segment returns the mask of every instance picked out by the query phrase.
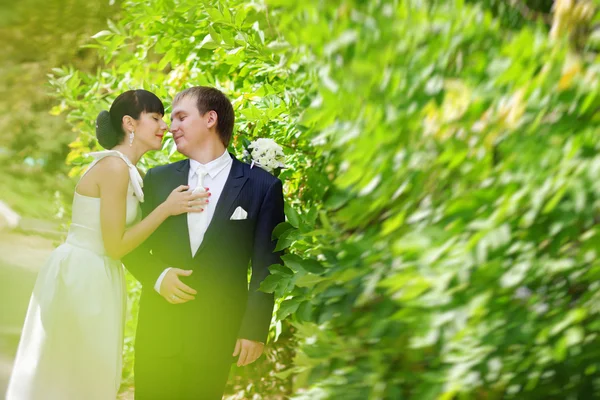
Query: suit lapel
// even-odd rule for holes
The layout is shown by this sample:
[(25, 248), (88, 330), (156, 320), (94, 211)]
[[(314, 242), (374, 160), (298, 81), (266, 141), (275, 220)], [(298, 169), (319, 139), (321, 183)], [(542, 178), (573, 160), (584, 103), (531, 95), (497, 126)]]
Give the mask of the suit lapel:
[[(182, 251), (186, 254), (191, 254), (191, 250), (189, 236), (189, 231), (187, 217), (187, 212), (174, 216), (177, 232), (177, 236), (180, 237), (180, 241), (183, 247)], [(170, 191), (182, 185), (187, 185), (189, 177), (190, 163), (189, 159), (186, 159), (179, 162), (175, 169), (174, 173), (172, 176), (172, 183)]]
[(216, 233), (223, 221), (229, 218), (228, 212), (230, 211), (233, 204), (237, 198), (241, 190), (248, 179), (244, 169), (244, 164), (231, 155), (233, 163), (228, 177), (216, 206), (215, 212), (208, 227), (201, 244), (196, 254), (196, 256), (201, 252), (210, 237)]
[(177, 188), (180, 185), (187, 185), (188, 181), (189, 172), (190, 166), (190, 159), (186, 159), (174, 164), (176, 165), (175, 172), (173, 178), (173, 182)]

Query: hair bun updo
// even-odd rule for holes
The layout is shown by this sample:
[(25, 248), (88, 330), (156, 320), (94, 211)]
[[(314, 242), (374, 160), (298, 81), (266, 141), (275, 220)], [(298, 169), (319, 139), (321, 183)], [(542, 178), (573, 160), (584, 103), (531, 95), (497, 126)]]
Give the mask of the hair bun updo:
[(99, 114), (96, 120), (96, 136), (100, 145), (106, 149), (110, 149), (119, 144), (120, 140), (119, 136), (114, 128), (111, 120), (111, 116), (109, 112), (103, 109)]
[(164, 106), (158, 97), (151, 92), (141, 89), (136, 90), (129, 90), (120, 94), (113, 102), (109, 111), (101, 111), (98, 115), (96, 121), (96, 136), (99, 143), (104, 149), (111, 149), (124, 141), (125, 137), (124, 117), (127, 115), (138, 122), (142, 113), (157, 113), (164, 117)]

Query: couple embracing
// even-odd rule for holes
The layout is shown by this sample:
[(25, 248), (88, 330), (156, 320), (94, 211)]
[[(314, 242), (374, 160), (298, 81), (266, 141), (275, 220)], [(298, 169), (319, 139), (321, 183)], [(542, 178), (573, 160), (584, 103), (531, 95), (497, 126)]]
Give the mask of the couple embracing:
[[(273, 228), (285, 219), (281, 181), (260, 168), (252, 168), (227, 152), (234, 125), (234, 111), (229, 99), (216, 88), (192, 87), (178, 94), (173, 101), (170, 129), (163, 120), (164, 106), (154, 94), (144, 90), (130, 90), (116, 98), (109, 110), (99, 113), (96, 128), (99, 143), (108, 150), (95, 153), (93, 162), (79, 181), (74, 194), (71, 226), (65, 243), (58, 247), (40, 270), (30, 302), (7, 394), (7, 400), (62, 400), (115, 399), (120, 385), (126, 297), (122, 262), (142, 285), (135, 349), (135, 398), (140, 400), (221, 399), (232, 362), (246, 366), (261, 356), (266, 341), (274, 303), (273, 295), (257, 290), (269, 273), (268, 266), (281, 262), (272, 237)], [(142, 179), (135, 165), (147, 151), (161, 149), (163, 135), (169, 128), (178, 149), (188, 159), (150, 169)], [(248, 265), (251, 269), (251, 279), (248, 285)]]

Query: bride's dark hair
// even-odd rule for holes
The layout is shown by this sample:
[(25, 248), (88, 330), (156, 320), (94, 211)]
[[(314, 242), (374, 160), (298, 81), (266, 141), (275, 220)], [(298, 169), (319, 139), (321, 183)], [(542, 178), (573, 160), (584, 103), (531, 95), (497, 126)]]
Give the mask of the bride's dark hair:
[(100, 145), (106, 149), (110, 149), (124, 141), (125, 133), (122, 127), (123, 116), (127, 115), (138, 120), (142, 112), (151, 113), (158, 113), (164, 116), (164, 106), (160, 99), (154, 94), (148, 91), (141, 89), (136, 90), (129, 90), (119, 95), (112, 104), (109, 111), (104, 110), (99, 113), (96, 120), (96, 136)]

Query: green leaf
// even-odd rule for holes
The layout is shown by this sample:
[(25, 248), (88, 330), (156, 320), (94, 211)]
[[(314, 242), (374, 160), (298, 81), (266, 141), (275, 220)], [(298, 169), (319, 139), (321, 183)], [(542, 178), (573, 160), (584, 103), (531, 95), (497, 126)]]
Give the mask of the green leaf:
[(198, 46), (198, 48), (210, 49), (214, 49), (218, 47), (218, 45), (215, 41), (211, 36), (210, 34), (207, 34)]
[(283, 320), (288, 316), (296, 311), (300, 305), (302, 301), (301, 299), (297, 298), (294, 298), (283, 301), (280, 306), (277, 317), (279, 320)]
[(303, 301), (299, 306), (296, 312), (296, 315), (299, 321), (310, 321), (313, 313), (312, 306), (309, 301)]
[(317, 261), (312, 259), (304, 259), (294, 254), (287, 254), (281, 257), (286, 265), (296, 272), (303, 272), (301, 271), (309, 272), (315, 274), (321, 274), (324, 270), (323, 266)]
[(302, 276), (296, 280), (295, 285), (299, 287), (306, 287), (308, 288), (313, 287), (317, 284), (327, 279), (327, 278), (320, 276), (312, 274)]
[(302, 260), (299, 256), (292, 254), (286, 254), (281, 257), (285, 264), (287, 266), (296, 272), (306, 272), (302, 266)]
[(272, 239), (274, 239), (278, 238), (285, 232), (293, 228), (292, 226), (288, 221), (280, 223), (274, 228), (272, 235)]
[(218, 34), (214, 28), (213, 24), (212, 24), (208, 26), (208, 30), (211, 37), (215, 43), (220, 43), (221, 41), (221, 35)]
[(542, 212), (544, 213), (548, 213), (554, 210), (555, 206), (556, 207), (567, 191), (568, 187), (566, 186), (562, 186), (548, 202), (544, 208)]
[[(235, 42), (233, 34), (230, 31), (226, 30), (221, 30), (221, 37), (224, 42), (229, 46), (233, 47), (235, 46)], [(238, 47), (235, 51), (231, 50), (227, 53), (230, 54), (236, 54), (238, 51), (243, 49), (242, 47)]]
[(235, 24), (237, 28), (241, 28), (245, 19), (246, 19), (246, 10), (243, 8), (239, 8), (236, 13), (235, 16)]
[(300, 224), (300, 217), (296, 210), (286, 202), (284, 205), (285, 213), (287, 217), (289, 222), (293, 227), (298, 228)]
[(174, 58), (176, 53), (176, 49), (171, 47), (163, 57), (161, 60), (158, 65), (158, 69), (161, 70), (165, 68), (169, 62), (171, 62)]
[(273, 293), (276, 289), (277, 287), (284, 278), (280, 275), (276, 274), (273, 274), (268, 276), (262, 281), (260, 286), (260, 290), (266, 293)]
[(278, 264), (274, 264), (269, 267), (270, 272), (273, 274), (278, 274), (291, 276), (293, 275), (293, 271), (289, 268), (285, 266)]
[(274, 251), (279, 251), (283, 250), (287, 248), (299, 238), (299, 231), (296, 229), (290, 229), (281, 234), (281, 235), (278, 240), (277, 243), (276, 247)]
[(216, 8), (208, 7), (206, 9), (207, 12), (210, 16), (210, 18), (213, 23), (216, 22), (222, 21), (224, 18), (220, 11)]

